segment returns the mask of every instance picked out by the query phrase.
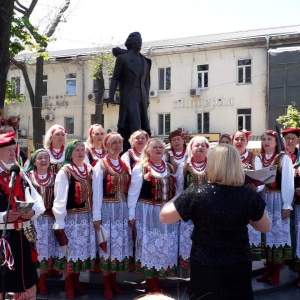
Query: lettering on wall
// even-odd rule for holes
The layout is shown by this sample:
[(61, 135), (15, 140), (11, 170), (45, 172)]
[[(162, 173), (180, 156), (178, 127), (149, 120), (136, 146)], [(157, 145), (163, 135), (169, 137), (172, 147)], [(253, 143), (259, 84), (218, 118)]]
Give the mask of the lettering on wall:
[(234, 99), (235, 98), (232, 97), (228, 98), (215, 98), (211, 99), (191, 100), (181, 100), (173, 101), (173, 107), (174, 109), (179, 108), (205, 108), (211, 107), (209, 108), (214, 109), (215, 107), (224, 106), (232, 106), (234, 103)]

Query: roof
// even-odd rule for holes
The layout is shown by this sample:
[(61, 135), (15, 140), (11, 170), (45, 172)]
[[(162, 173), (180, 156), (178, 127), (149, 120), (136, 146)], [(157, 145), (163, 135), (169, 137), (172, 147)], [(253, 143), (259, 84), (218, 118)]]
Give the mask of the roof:
[[(146, 52), (150, 49), (157, 48), (169, 48), (173, 47), (194, 45), (209, 44), (230, 41), (234, 41), (253, 38), (254, 39), (270, 36), (275, 36), (295, 34), (300, 34), (300, 25), (294, 25), (290, 26), (286, 26), (267, 28), (232, 32), (203, 35), (188, 37), (170, 39), (151, 41), (143, 41), (142, 52)], [(68, 49), (59, 50), (53, 51), (49, 51), (49, 58), (63, 58), (94, 55), (100, 52), (100, 45), (99, 47)], [(124, 44), (122, 45), (114, 45), (113, 47), (125, 48)], [(28, 57), (27, 52), (25, 57)]]

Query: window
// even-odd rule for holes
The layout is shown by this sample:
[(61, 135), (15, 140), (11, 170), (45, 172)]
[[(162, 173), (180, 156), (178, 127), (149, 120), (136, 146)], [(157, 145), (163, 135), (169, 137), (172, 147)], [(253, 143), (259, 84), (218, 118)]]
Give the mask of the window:
[(159, 90), (170, 90), (171, 88), (171, 68), (169, 67), (167, 68), (160, 68), (158, 69), (159, 75), (158, 74), (159, 82)]
[(66, 117), (65, 120), (65, 126), (64, 126), (67, 131), (68, 134), (74, 134), (74, 117)]
[(244, 60), (238, 60), (238, 83), (244, 84), (245, 83), (251, 83), (251, 59), (246, 59)]
[(209, 65), (207, 64), (203, 65), (199, 65), (197, 66), (198, 78), (198, 88), (204, 88), (208, 87), (208, 75)]
[(237, 112), (237, 129), (239, 130), (244, 129), (251, 130), (251, 109), (238, 109)]
[(170, 131), (170, 114), (159, 114), (158, 117), (158, 135), (169, 135)]
[(197, 115), (197, 133), (209, 133), (209, 113), (200, 113), (198, 114)]
[(48, 76), (47, 75), (43, 75), (43, 92), (42, 96), (47, 96), (47, 86)]
[(15, 95), (19, 95), (20, 93), (20, 78), (19, 76), (17, 77), (12, 77), (11, 80), (12, 91)]
[(75, 95), (76, 93), (76, 73), (69, 73), (67, 74), (66, 75), (66, 94), (69, 95)]

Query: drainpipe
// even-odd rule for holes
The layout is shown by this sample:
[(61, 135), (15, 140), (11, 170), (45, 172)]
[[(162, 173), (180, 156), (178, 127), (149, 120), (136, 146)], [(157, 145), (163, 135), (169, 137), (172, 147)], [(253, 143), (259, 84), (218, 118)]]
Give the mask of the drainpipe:
[(79, 66), (81, 67), (82, 71), (82, 97), (81, 114), (81, 132), (80, 136), (81, 140), (83, 140), (84, 132), (84, 110), (85, 92), (85, 64), (84, 60), (81, 64), (78, 60), (76, 56), (76, 61)]
[(270, 83), (269, 82), (269, 75), (270, 61), (269, 57), (270, 55), (268, 49), (269, 51), (269, 41), (270, 37), (268, 36), (266, 36), (266, 40), (267, 58), (267, 73), (266, 71), (267, 77), (267, 81), (266, 98), (266, 102), (267, 100), (266, 106), (267, 112), (266, 110), (265, 126), (267, 130), (269, 127), (269, 120), (270, 106), (269, 91), (269, 87)]

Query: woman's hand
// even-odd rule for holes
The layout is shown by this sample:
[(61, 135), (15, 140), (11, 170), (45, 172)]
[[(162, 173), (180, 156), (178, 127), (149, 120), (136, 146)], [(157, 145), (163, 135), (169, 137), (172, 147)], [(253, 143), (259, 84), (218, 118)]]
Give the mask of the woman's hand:
[[(9, 214), (8, 217), (7, 222), (13, 222), (17, 220), (21, 215), (21, 213), (17, 211), (11, 210), (9, 210)], [(7, 215), (5, 214), (3, 217), (3, 220), (5, 223)]]
[(286, 219), (286, 218), (290, 217), (290, 210), (288, 209), (283, 209), (282, 212), (282, 219)]
[(21, 213), (21, 217), (24, 219), (31, 219), (34, 215), (35, 214), (34, 210), (31, 210)]
[(95, 230), (99, 231), (100, 230), (100, 226), (102, 223), (102, 221), (100, 220), (96, 221), (93, 221), (93, 223)]

